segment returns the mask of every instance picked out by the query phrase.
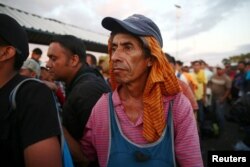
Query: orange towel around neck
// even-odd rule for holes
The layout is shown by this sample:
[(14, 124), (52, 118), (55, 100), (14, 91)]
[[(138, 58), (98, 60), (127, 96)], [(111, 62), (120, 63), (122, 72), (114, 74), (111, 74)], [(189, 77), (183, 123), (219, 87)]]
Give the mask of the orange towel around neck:
[(178, 81), (170, 64), (166, 59), (165, 55), (155, 39), (152, 37), (145, 37), (146, 41), (148, 42), (151, 54), (155, 59), (152, 66), (144, 91), (143, 100), (144, 107), (143, 124), (143, 134), (147, 141), (153, 142), (159, 139), (162, 134), (164, 129), (166, 125), (166, 121), (164, 113), (163, 100), (163, 96), (171, 96), (176, 94), (180, 92), (180, 87)]

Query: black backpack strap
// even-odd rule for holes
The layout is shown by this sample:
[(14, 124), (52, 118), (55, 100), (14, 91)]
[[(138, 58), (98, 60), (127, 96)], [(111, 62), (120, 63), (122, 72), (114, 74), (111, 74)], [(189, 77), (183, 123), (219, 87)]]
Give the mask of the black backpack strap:
[(16, 85), (11, 92), (9, 96), (10, 107), (8, 112), (3, 117), (3, 119), (1, 119), (0, 136), (1, 146), (4, 143), (9, 142), (6, 140), (8, 140), (10, 133), (11, 129), (11, 125), (14, 121), (15, 123), (15, 118), (13, 116), (13, 112), (16, 108), (16, 100), (15, 100), (17, 92), (22, 85), (28, 81), (33, 81), (42, 82), (39, 80), (31, 78), (26, 78), (28, 79), (25, 79)]
[(9, 98), (11, 106), (11, 111), (16, 109), (16, 99), (15, 101), (16, 95), (20, 87), (25, 83), (29, 81), (33, 81), (41, 83), (43, 82), (39, 80), (34, 78), (28, 78), (26, 79), (25, 79), (22, 81), (17, 85), (15, 87), (10, 94)]

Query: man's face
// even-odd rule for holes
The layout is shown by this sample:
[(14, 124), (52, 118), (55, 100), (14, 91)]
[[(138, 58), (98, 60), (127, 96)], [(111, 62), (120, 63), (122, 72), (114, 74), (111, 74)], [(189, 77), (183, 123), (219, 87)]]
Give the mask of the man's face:
[(91, 56), (86, 56), (86, 62), (90, 65), (92, 65), (92, 61)]
[(196, 72), (196, 73), (200, 71), (201, 67), (200, 63), (199, 62), (195, 62), (193, 65), (194, 72)]
[(141, 42), (138, 39), (131, 35), (122, 33), (119, 33), (114, 36), (112, 43), (112, 51), (111, 60), (113, 65), (111, 71), (112, 70), (118, 83), (128, 84), (142, 80), (142, 81), (146, 80), (148, 72), (148, 64), (151, 63), (149, 58), (145, 58), (145, 56), (144, 51), (143, 51)]
[(40, 77), (41, 80), (49, 81), (53, 81), (53, 77), (52, 79), (51, 75), (47, 69), (43, 68), (41, 68), (41, 72)]
[(224, 69), (220, 68), (216, 68), (217, 72), (217, 76), (218, 74), (219, 76), (224, 74)]
[(71, 61), (70, 57), (72, 56), (70, 52), (71, 51), (69, 51), (61, 46), (58, 42), (52, 42), (49, 46), (48, 50), (47, 55), (49, 59), (46, 65), (47, 69), (48, 68), (51, 75), (55, 80), (67, 81), (72, 77), (71, 74), (71, 70), (70, 61)]
[(31, 57), (35, 60), (38, 61), (40, 60), (41, 57), (42, 56), (35, 53), (32, 53)]
[(238, 65), (238, 69), (239, 71), (244, 72), (245, 68), (245, 65), (243, 63), (239, 63)]

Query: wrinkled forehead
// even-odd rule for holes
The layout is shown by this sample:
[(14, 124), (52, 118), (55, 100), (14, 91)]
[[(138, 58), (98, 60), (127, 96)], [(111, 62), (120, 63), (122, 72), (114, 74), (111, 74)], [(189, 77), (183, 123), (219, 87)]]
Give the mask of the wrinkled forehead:
[(121, 33), (118, 33), (114, 34), (112, 40), (111, 38), (112, 44), (129, 44), (129, 43), (133, 44), (137, 44), (141, 46), (142, 46), (143, 42), (140, 37), (134, 35), (129, 33), (119, 32)]
[[(120, 44), (118, 42), (129, 44), (130, 43), (136, 45), (144, 51), (144, 55), (147, 57), (151, 57), (151, 53), (150, 48), (148, 42), (145, 37), (146, 36), (142, 36), (131, 34), (132, 33), (121, 31), (123, 32), (112, 32), (109, 41), (109, 46), (111, 47), (115, 45)], [(118, 38), (119, 36), (119, 40)]]

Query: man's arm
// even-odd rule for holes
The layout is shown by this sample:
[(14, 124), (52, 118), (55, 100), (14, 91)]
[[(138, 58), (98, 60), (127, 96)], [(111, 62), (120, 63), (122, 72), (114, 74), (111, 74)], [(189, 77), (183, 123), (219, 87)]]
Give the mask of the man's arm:
[(62, 165), (61, 152), (59, 140), (57, 136), (53, 136), (55, 137), (48, 138), (40, 141), (31, 145), (24, 149), (24, 158), (26, 167), (61, 167)]
[(222, 103), (226, 100), (230, 93), (230, 90), (232, 89), (227, 89), (225, 93), (220, 100), (221, 104)]
[(173, 112), (175, 139), (175, 152), (177, 161), (180, 166), (184, 167), (197, 166), (202, 167), (203, 163), (201, 153), (199, 139), (196, 123), (194, 115), (190, 104), (183, 94), (179, 94), (175, 99), (173, 107)]
[(232, 82), (230, 78), (228, 77), (226, 77), (226, 91), (220, 100), (220, 102), (224, 102), (229, 96), (231, 92)]
[(66, 128), (63, 129), (65, 137), (68, 143), (70, 150), (71, 153), (75, 163), (77, 163), (77, 165), (83, 167), (88, 166), (88, 162), (89, 163), (87, 159), (84, 155), (82, 151), (81, 150), (80, 145), (69, 133)]
[[(61, 149), (59, 140), (60, 130), (57, 113), (56, 105), (53, 99), (52, 93), (50, 89), (46, 86), (38, 82), (28, 82), (20, 89), (16, 99), (19, 105), (17, 107), (19, 116), (17, 118), (20, 123), (20, 129), (19, 127), (20, 135), (20, 142), (23, 149), (23, 158), (25, 163), (27, 167), (57, 167), (62, 166)], [(24, 96), (25, 93), (25, 98), (23, 98)]]

